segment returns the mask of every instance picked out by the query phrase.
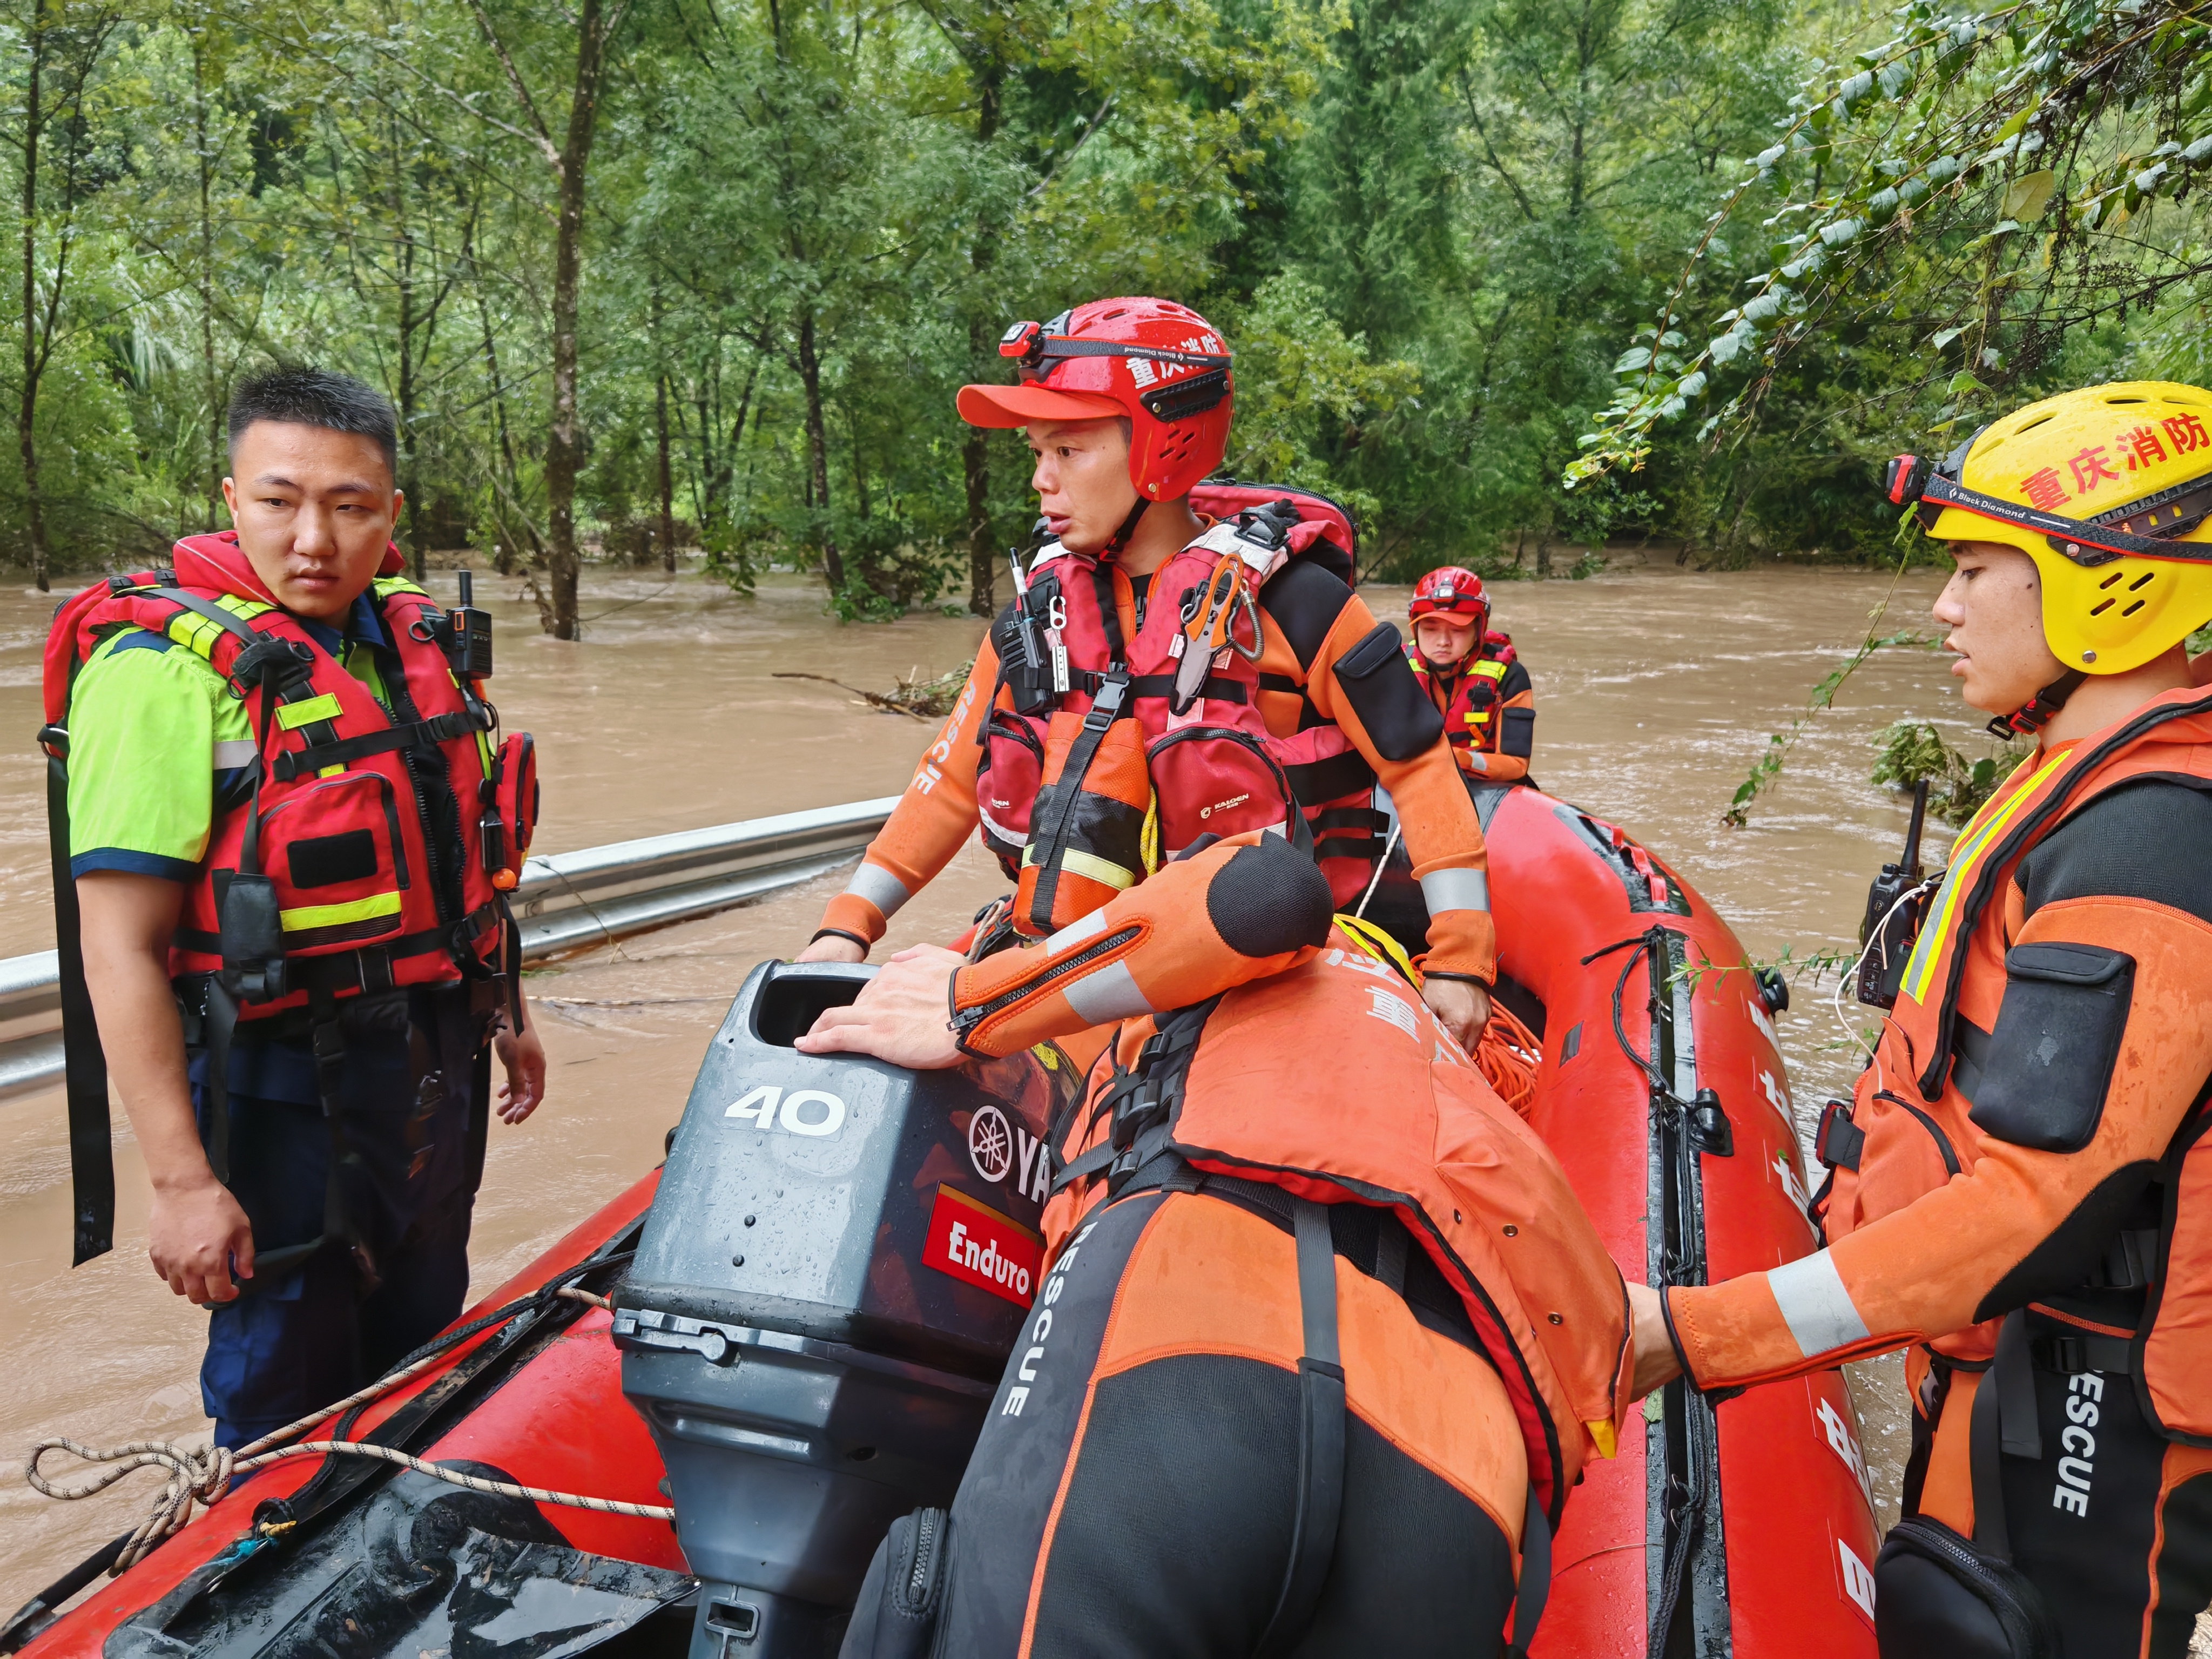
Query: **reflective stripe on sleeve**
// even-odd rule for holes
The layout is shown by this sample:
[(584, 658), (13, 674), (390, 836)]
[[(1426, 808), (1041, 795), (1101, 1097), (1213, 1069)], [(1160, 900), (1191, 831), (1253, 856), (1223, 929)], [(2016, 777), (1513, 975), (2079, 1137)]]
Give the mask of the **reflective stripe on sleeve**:
[(1044, 950), (1048, 958), (1060, 955), (1103, 931), (1106, 926), (1103, 910), (1092, 911), (1052, 934), (1044, 942)]
[(1765, 1276), (1785, 1322), (1802, 1354), (1808, 1358), (1865, 1340), (1870, 1334), (1850, 1296), (1827, 1249), (1768, 1271)]
[(895, 914), (911, 896), (898, 878), (879, 866), (863, 861), (857, 868), (846, 890), (848, 894), (872, 904), (886, 920)]
[(1095, 1026), (1135, 1018), (1154, 1012), (1137, 986), (1125, 963), (1117, 961), (1101, 969), (1080, 976), (1060, 988), (1075, 1013)]
[(1420, 878), (1419, 884), (1426, 906), (1432, 915), (1450, 910), (1488, 911), (1490, 908), (1486, 872), (1462, 867), (1434, 871)]
[(213, 770), (226, 771), (253, 763), (258, 755), (258, 745), (252, 738), (216, 741), (213, 746)]

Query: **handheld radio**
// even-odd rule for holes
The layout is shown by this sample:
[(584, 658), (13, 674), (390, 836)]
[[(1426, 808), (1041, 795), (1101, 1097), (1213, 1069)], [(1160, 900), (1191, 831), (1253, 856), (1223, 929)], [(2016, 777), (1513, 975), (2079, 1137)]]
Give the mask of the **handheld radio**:
[(458, 572), (459, 604), (447, 613), (452, 631), (444, 643), (455, 678), (464, 680), (489, 678), (493, 673), (492, 640), (492, 618), (489, 611), (473, 606), (472, 573), (465, 569)]
[(1895, 1005), (1905, 966), (1917, 937), (1926, 902), (1920, 849), (1929, 787), (1927, 779), (1915, 784), (1912, 808), (1903, 852), (1899, 862), (1885, 864), (1870, 885), (1860, 933), (1863, 952), (1857, 966), (1856, 996), (1863, 1004), (1887, 1010)]

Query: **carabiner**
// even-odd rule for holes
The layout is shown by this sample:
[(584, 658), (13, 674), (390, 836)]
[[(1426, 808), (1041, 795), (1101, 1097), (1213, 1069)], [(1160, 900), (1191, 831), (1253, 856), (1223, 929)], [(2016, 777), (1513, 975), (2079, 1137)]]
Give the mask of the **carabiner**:
[(1234, 613), (1231, 618), (1226, 631), (1227, 641), (1245, 660), (1256, 663), (1261, 656), (1264, 647), (1264, 635), (1261, 617), (1255, 597), (1249, 586), (1242, 586), (1237, 595), (1237, 611), (1249, 618), (1253, 644), (1248, 648), (1237, 639)]

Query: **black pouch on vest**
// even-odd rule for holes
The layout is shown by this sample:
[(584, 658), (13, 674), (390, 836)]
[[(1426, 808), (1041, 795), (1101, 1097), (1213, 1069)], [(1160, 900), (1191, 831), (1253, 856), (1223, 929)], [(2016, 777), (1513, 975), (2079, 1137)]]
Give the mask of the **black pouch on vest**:
[(1394, 763), (1409, 760), (1430, 749), (1443, 733), (1443, 720), (1405, 658), (1402, 639), (1392, 623), (1382, 623), (1335, 660), (1334, 676), (1379, 754)]
[(283, 994), (285, 945), (276, 884), (270, 876), (240, 872), (217, 872), (216, 876), (224, 980), (234, 995), (246, 1001), (271, 1000)]
[(1527, 759), (1533, 756), (1533, 731), (1536, 712), (1533, 708), (1508, 707), (1499, 712), (1500, 731), (1499, 752), (1503, 755)]
[(869, 1564), (840, 1655), (842, 1659), (927, 1659), (935, 1646), (938, 1623), (944, 1607), (950, 1570), (950, 1516), (944, 1509), (925, 1508), (896, 1520)]
[(1882, 1659), (2060, 1659), (2062, 1650), (2054, 1623), (2036, 1587), (2006, 1562), (1993, 1559), (1948, 1526), (1924, 1516), (1901, 1519), (1888, 1534), (1875, 1565), (1877, 1641)]
[(2014, 946), (2006, 955), (2008, 984), (1988, 1046), (1989, 1058), (1975, 1092), (1971, 1120), (1982, 1131), (2006, 1142), (2045, 1151), (2073, 1152), (2087, 1145), (2098, 1127), (2131, 1004), (2134, 958), (2118, 951), (2071, 943), (2039, 942)]

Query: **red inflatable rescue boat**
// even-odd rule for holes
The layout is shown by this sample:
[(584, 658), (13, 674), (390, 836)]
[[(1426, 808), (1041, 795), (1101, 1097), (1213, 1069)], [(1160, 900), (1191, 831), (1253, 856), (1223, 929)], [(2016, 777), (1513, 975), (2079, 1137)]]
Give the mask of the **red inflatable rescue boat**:
[[(332, 1657), (692, 1654), (718, 1659), (834, 1650), (838, 1610), (890, 1516), (949, 1498), (1034, 1282), (1026, 1260), (998, 1273), (949, 1270), (947, 1219), (1018, 1256), (1037, 1213), (1036, 1142), (1063, 1077), (1044, 1071), (915, 1074), (789, 1048), (821, 1008), (851, 1000), (864, 969), (757, 969), (712, 1043), (665, 1169), (639, 1182), (463, 1319), (450, 1346), (392, 1393), (307, 1431), (300, 1443), (365, 1442), (476, 1477), (471, 1489), (386, 1461), (314, 1451), (258, 1468), (118, 1577), (100, 1583), (130, 1534), (62, 1580), (0, 1630), (0, 1650), (47, 1659), (162, 1659), (201, 1652)], [(1528, 1120), (1556, 1151), (1626, 1273), (1650, 1282), (1694, 1283), (1775, 1266), (1813, 1249), (1803, 1169), (1771, 1018), (1787, 996), (1751, 972), (1729, 927), (1671, 869), (1620, 830), (1532, 787), (1478, 787), (1503, 949), (1498, 998), (1541, 1042)], [(1567, 1503), (1538, 1659), (1871, 1659), (1875, 1526), (1852, 1402), (1838, 1371), (1710, 1401), (1671, 1385)], [(687, 1561), (670, 1506), (714, 1506), (727, 1549)], [(1418, 890), (1401, 862), (1369, 915), (1418, 937)], [(730, 1253), (723, 1210), (781, 1207)], [(632, 1514), (532, 1501), (514, 1487), (612, 1501)], [(708, 1164), (742, 1143), (753, 1165)]]

